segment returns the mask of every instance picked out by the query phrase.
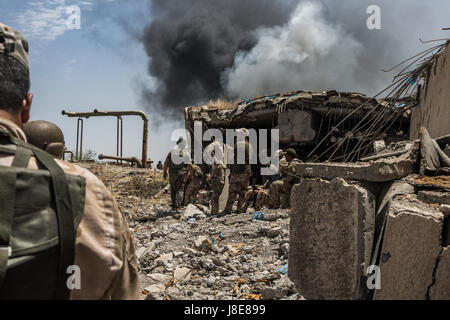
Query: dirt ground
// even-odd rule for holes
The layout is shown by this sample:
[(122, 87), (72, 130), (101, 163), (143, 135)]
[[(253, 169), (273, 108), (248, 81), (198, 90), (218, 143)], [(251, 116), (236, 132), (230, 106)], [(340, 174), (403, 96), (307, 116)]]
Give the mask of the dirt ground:
[(289, 242), (289, 210), (264, 210), (264, 219), (260, 216), (254, 216), (254, 209), (249, 209), (247, 214), (230, 215), (222, 218), (212, 217), (207, 204), (190, 205), (182, 213), (181, 219), (176, 219), (170, 211), (170, 188), (159, 170), (140, 169), (110, 165), (97, 165), (90, 165), (90, 170), (101, 179), (116, 197), (121, 210), (128, 222), (135, 241), (136, 251), (140, 266), (142, 289), (142, 298), (161, 300), (235, 300), (286, 299), (293, 300), (301, 298), (287, 277)]

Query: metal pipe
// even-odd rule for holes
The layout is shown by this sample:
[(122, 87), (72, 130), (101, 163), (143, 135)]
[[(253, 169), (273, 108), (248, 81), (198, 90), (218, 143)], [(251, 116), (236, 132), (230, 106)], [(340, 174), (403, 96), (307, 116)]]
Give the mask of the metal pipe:
[(77, 131), (76, 146), (76, 158), (78, 161), (78, 157), (79, 143), (79, 131), (80, 127), (79, 129), (80, 123), (79, 125), (79, 120), (78, 118), (77, 125)]
[(120, 157), (123, 157), (123, 119), (124, 118), (120, 117), (120, 132), (121, 130), (120, 135)]
[(81, 136), (80, 141), (81, 139), (80, 144), (80, 161), (83, 160), (83, 152), (82, 154), (83, 148), (84, 131), (84, 121), (85, 120), (81, 119)]
[(77, 113), (62, 111), (62, 114), (71, 118), (75, 118), (76, 117), (89, 119), (91, 117), (102, 117), (111, 116), (115, 117), (128, 116), (137, 116), (141, 117), (144, 123), (143, 130), (143, 135), (142, 158), (142, 163), (143, 167), (147, 168), (148, 162), (147, 163), (148, 141), (148, 123), (149, 121), (145, 113), (141, 111), (100, 111), (95, 108), (94, 112), (81, 113)]
[(110, 156), (100, 154), (98, 157), (99, 160), (108, 160), (125, 161), (131, 163), (136, 163), (139, 167), (143, 167), (142, 164), (142, 162), (138, 159), (134, 157), (133, 158), (129, 158)]
[(83, 138), (84, 124), (84, 120), (81, 118), (79, 118), (77, 122), (77, 133), (76, 152), (76, 157), (77, 161), (80, 161), (82, 158), (82, 152)]
[(72, 151), (66, 150), (65, 152), (64, 150), (63, 159), (64, 160), (65, 160), (65, 156), (66, 154), (70, 154), (71, 156), (71, 160), (69, 161), (74, 162), (74, 153)]

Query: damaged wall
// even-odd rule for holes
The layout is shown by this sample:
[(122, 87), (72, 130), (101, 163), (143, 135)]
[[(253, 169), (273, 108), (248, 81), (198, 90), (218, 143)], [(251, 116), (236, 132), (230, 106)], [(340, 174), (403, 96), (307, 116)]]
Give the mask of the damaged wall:
[(450, 134), (450, 57), (450, 47), (447, 43), (447, 49), (442, 53), (428, 70), (424, 76), (425, 83), (420, 92), (420, 103), (413, 111), (411, 122), (411, 129), (410, 136), (411, 140), (417, 139), (419, 136), (420, 127), (425, 126), (433, 138), (437, 138), (445, 135)]
[[(292, 211), (290, 229), (289, 275), (306, 299), (368, 299), (373, 295), (374, 300), (395, 299), (407, 299), (430, 300), (450, 298), (449, 261), (449, 227), (450, 175), (419, 177), (419, 150), (422, 143), (414, 142), (405, 154), (363, 163), (342, 163), (298, 164), (296, 174), (303, 179), (293, 189), (291, 196)], [(378, 266), (381, 274), (381, 290), (371, 291), (366, 286), (368, 265)]]
[[(330, 91), (325, 92), (313, 92), (297, 91), (270, 96), (260, 97), (243, 101), (231, 108), (220, 108), (213, 105), (207, 105), (199, 107), (189, 107), (185, 109), (186, 129), (193, 134), (195, 121), (201, 121), (204, 128), (221, 128), (234, 129), (238, 128), (257, 129), (280, 129), (280, 147), (284, 149), (291, 147), (296, 149), (298, 153), (304, 157), (300, 160), (311, 160), (312, 156), (317, 155), (316, 160), (326, 161), (328, 157), (334, 155), (338, 157), (346, 152), (349, 147), (364, 141), (365, 137), (361, 134), (351, 132), (358, 123), (370, 125), (371, 120), (368, 114), (376, 114), (381, 110), (389, 110), (391, 116), (396, 119), (393, 124), (386, 123), (380, 126), (380, 130), (386, 128), (386, 143), (404, 140), (409, 137), (409, 113), (407, 109), (415, 104), (415, 100), (407, 99), (391, 110), (391, 105), (383, 100), (376, 100), (359, 93)], [(332, 147), (335, 143), (349, 139), (349, 145), (343, 144), (338, 147)], [(324, 141), (319, 148), (315, 148), (320, 141)]]

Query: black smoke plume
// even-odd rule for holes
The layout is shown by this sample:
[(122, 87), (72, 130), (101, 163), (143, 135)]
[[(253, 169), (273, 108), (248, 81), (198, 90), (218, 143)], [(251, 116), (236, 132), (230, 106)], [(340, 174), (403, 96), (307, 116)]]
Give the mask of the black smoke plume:
[(142, 39), (147, 53), (150, 58), (149, 67), (150, 74), (157, 79), (156, 87), (144, 89), (144, 97), (147, 103), (154, 109), (167, 116), (179, 116), (180, 108), (223, 96), (224, 92), (221, 81), (221, 73), (233, 65), (236, 53), (240, 51), (247, 52), (258, 42), (253, 32), (261, 26), (269, 27), (284, 24), (288, 19), (290, 13), (298, 1), (268, 0), (227, 0), (223, 1), (209, 0), (151, 0), (152, 14), (155, 18), (145, 29)]
[[(257, 95), (269, 95), (291, 90), (328, 90), (357, 91), (371, 95), (375, 94), (389, 84), (393, 74), (383, 73), (380, 68), (387, 68), (423, 49), (418, 40), (419, 36), (434, 37), (440, 31), (439, 24), (447, 20), (439, 6), (426, 5), (420, 0), (376, 1), (382, 11), (382, 30), (369, 30), (366, 25), (368, 5), (374, 4), (371, 0), (167, 0), (149, 0), (153, 19), (146, 27), (141, 39), (149, 59), (148, 71), (155, 81), (152, 86), (144, 86), (143, 93), (144, 103), (158, 116), (181, 120), (183, 107), (200, 104), (219, 97), (233, 98), (245, 98)], [(435, 0), (442, 6), (448, 6), (445, 0)], [(415, 19), (401, 19), (404, 15)]]

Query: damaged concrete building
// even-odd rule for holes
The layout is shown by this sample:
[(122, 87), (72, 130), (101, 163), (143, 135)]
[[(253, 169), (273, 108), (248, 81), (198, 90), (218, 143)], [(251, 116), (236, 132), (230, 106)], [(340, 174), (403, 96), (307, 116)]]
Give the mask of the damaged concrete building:
[(297, 165), (297, 175), (302, 181), (293, 188), (291, 199), (289, 276), (305, 299), (450, 299), (450, 111), (450, 58), (449, 43), (445, 43), (438, 55), (434, 55), (420, 71), (415, 80), (405, 79), (408, 83), (423, 81), (412, 97), (378, 100), (354, 93), (328, 92), (293, 92), (243, 101), (231, 109), (208, 106), (185, 108), (186, 129), (193, 132), (194, 121), (201, 121), (203, 128), (227, 128), (280, 129), (280, 148), (295, 147), (305, 163)]

